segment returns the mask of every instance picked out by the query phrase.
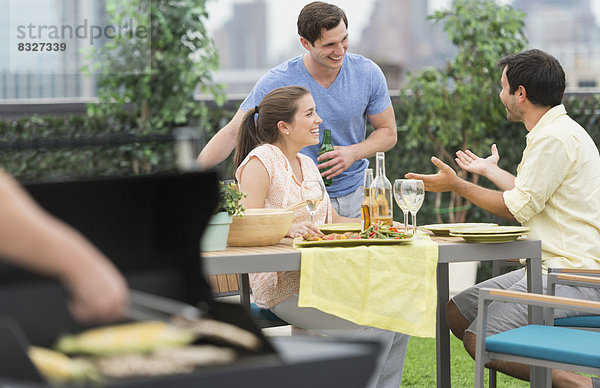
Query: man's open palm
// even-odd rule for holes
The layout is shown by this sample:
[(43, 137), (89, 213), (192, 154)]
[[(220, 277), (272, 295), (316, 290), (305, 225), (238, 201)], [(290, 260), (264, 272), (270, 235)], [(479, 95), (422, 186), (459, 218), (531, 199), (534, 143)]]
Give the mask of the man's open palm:
[(499, 154), (495, 143), (491, 147), (491, 155), (485, 159), (481, 158), (469, 150), (461, 151), (457, 151), (456, 155), (457, 155), (456, 161), (461, 168), (472, 173), (484, 176), (491, 169), (497, 167), (499, 159)]

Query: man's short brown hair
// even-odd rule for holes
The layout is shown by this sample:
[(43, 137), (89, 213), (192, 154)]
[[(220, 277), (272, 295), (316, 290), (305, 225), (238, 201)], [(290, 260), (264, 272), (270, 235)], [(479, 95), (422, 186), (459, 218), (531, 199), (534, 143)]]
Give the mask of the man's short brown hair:
[(543, 107), (553, 107), (561, 104), (566, 83), (565, 74), (563, 69), (558, 60), (551, 55), (543, 51), (536, 49), (531, 49), (512, 54), (503, 58), (498, 62), (501, 68), (507, 67), (506, 76), (510, 87), (509, 91), (512, 96), (521, 84), (527, 92), (526, 97), (532, 104)]
[(335, 5), (319, 1), (315, 1), (304, 6), (299, 15), (297, 20), (298, 34), (309, 41), (313, 45), (320, 38), (322, 29), (330, 30), (338, 26), (341, 20), (343, 21), (347, 29), (348, 23), (347, 18), (343, 10)]

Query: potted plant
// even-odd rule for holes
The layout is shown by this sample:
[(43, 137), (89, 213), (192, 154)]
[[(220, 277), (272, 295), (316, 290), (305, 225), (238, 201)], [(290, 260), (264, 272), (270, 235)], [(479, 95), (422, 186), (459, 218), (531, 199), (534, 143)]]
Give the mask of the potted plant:
[(231, 182), (227, 182), (219, 181), (219, 199), (218, 204), (205, 230), (201, 240), (201, 251), (215, 251), (224, 250), (226, 247), (230, 225), (232, 221), (233, 216), (244, 215), (245, 207), (239, 203), (240, 199), (246, 196), (242, 193), (240, 193), (235, 183)]

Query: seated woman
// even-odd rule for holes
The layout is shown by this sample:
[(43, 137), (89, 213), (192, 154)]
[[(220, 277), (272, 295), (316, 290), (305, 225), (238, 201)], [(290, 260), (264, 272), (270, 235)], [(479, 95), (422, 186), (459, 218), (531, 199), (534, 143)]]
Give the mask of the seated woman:
[[(301, 201), (300, 188), (303, 180), (322, 179), (316, 165), (309, 157), (299, 153), (302, 148), (319, 143), (319, 125), (322, 121), (316, 111), (315, 102), (307, 89), (297, 86), (277, 88), (267, 94), (258, 106), (246, 113), (239, 132), (234, 163), (238, 183), (241, 191), (248, 196), (241, 202), (248, 208), (283, 208)], [(384, 387), (398, 387), (401, 381), (405, 354), (409, 339), (405, 334), (359, 325), (313, 308), (298, 308), (299, 271), (250, 274), (250, 281), (253, 292), (254, 302), (261, 307), (270, 309), (282, 319), (300, 328), (331, 334), (355, 335), (364, 338), (378, 339), (384, 345), (377, 368), (371, 380), (371, 386)], [(288, 232), (288, 236), (295, 237), (307, 232), (320, 233), (316, 225), (311, 223), (307, 208), (302, 208), (295, 211), (295, 218)], [(315, 224), (338, 222), (358, 222), (359, 220), (339, 216), (332, 207), (326, 192), (324, 198), (315, 216)]]

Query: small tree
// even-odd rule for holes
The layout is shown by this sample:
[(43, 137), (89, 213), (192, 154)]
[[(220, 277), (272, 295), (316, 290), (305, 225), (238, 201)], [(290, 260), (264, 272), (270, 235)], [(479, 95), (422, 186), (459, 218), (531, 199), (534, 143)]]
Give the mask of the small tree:
[(194, 92), (198, 88), (214, 97), (220, 105), (224, 99), (220, 87), (212, 85), (211, 71), (218, 69), (218, 57), (216, 48), (205, 27), (208, 15), (206, 9), (207, 0), (139, 0), (123, 1), (109, 0), (107, 8), (110, 18), (118, 24), (121, 20), (134, 20), (138, 26), (146, 26), (149, 30), (147, 39), (132, 39), (130, 35), (116, 38), (107, 44), (101, 55), (102, 60), (100, 64), (103, 75), (98, 82), (100, 104), (89, 106), (89, 114), (111, 114), (124, 110), (126, 105), (138, 115), (140, 132), (165, 132), (170, 126), (188, 123), (193, 118), (202, 120), (207, 108), (194, 100)]
[[(455, 150), (468, 148), (477, 153), (489, 154), (489, 147), (493, 141), (490, 137), (497, 127), (506, 125), (506, 116), (504, 108), (498, 97), (501, 70), (497, 65), (498, 60), (504, 56), (522, 50), (527, 43), (523, 33), (523, 13), (508, 6), (497, 5), (494, 1), (470, 0), (455, 0), (451, 9), (434, 13), (429, 17), (436, 22), (442, 22), (450, 40), (458, 49), (457, 55), (448, 62), (445, 70), (425, 69), (409, 77), (407, 84), (401, 91), (401, 99), (409, 100), (405, 125), (400, 130), (405, 132), (409, 147), (416, 148), (425, 143), (432, 143), (438, 157), (453, 167), (461, 177), (477, 183), (478, 176), (469, 176), (459, 168), (454, 159)], [(449, 222), (463, 222), (470, 206), (463, 198), (452, 193), (443, 195), (438, 192), (436, 199), (437, 222), (442, 222), (442, 212), (449, 215)]]

